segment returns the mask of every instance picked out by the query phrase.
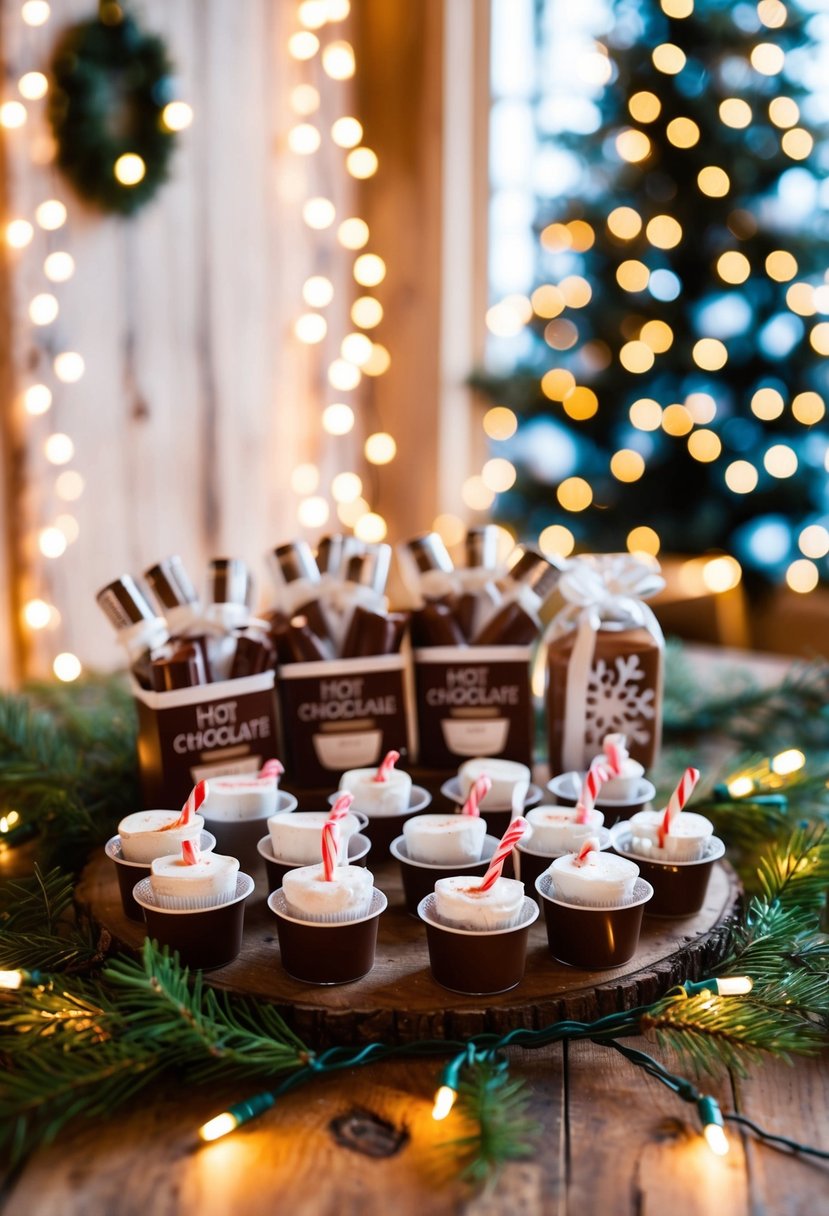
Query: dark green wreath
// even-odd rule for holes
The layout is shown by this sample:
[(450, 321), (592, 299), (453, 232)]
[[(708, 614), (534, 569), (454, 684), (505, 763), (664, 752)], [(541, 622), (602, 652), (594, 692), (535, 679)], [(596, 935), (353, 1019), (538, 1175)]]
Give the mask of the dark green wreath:
[[(158, 36), (145, 34), (115, 3), (103, 3), (98, 18), (68, 27), (56, 46), (51, 65), (53, 85), (50, 96), (49, 118), (57, 144), (56, 162), (83, 199), (105, 211), (130, 215), (150, 200), (166, 178), (176, 135), (164, 127), (161, 111), (174, 96), (173, 70), (164, 44)], [(131, 186), (121, 184), (113, 169), (120, 155), (133, 152), (143, 159), (146, 172), (141, 181)]]

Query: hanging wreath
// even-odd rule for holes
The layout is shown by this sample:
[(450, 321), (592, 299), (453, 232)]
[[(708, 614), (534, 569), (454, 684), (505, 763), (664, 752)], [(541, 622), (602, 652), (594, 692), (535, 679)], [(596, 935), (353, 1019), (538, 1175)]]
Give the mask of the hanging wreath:
[(107, 212), (131, 214), (151, 199), (166, 177), (176, 135), (163, 122), (164, 107), (173, 99), (175, 86), (166, 47), (159, 37), (144, 33), (115, 3), (102, 3), (98, 18), (69, 27), (56, 46), (51, 65), (54, 87), (51, 92), (49, 118), (57, 145), (56, 162), (83, 199)]

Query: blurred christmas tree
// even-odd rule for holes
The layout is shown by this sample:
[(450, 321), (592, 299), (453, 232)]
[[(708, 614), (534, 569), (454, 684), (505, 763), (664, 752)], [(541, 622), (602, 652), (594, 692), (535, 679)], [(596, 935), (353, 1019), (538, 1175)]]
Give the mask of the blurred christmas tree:
[[(818, 200), (827, 162), (815, 124), (804, 121), (803, 56), (811, 53), (814, 16), (798, 3), (762, 0), (756, 6), (727, 0), (617, 0), (605, 47), (608, 83), (599, 102), (603, 122), (596, 135), (573, 137), (569, 144), (585, 159), (587, 188), (567, 204), (539, 204), (538, 283), (529, 301), (511, 298), (489, 310), (494, 331), (508, 332), (518, 310), (533, 336), (530, 352), (509, 375), (483, 375), (478, 382), (495, 404), (486, 429), (492, 438), (507, 439), (518, 420), (518, 435), (498, 447), (516, 463), (517, 479), (497, 500), (496, 517), (534, 539), (543, 531), (549, 549), (590, 548), (734, 553), (743, 565), (806, 591), (829, 572), (829, 430), (826, 423), (829, 341), (829, 221)], [(564, 448), (573, 452), (572, 477), (548, 470), (529, 437), (540, 418), (555, 419)]]

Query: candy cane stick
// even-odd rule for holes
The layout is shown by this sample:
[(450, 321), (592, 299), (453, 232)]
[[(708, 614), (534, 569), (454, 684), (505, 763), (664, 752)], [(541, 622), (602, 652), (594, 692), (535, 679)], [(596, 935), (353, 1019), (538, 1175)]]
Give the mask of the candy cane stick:
[(593, 809), (600, 788), (609, 778), (608, 770), (602, 764), (594, 764), (586, 773), (577, 804), (576, 822), (581, 824), (589, 822), (589, 814)]
[(183, 841), (181, 846), (182, 850), (182, 859), (186, 865), (194, 865), (199, 862), (201, 855), (201, 851), (198, 845), (195, 841)]
[(664, 814), (662, 822), (658, 830), (658, 841), (660, 849), (665, 847), (665, 839), (670, 833), (673, 823), (686, 804), (700, 776), (699, 769), (688, 767), (671, 795)]
[(273, 758), (266, 761), (262, 767), (258, 775), (259, 779), (279, 778), (284, 772), (284, 767), (278, 759)]
[(480, 805), (492, 787), (492, 782), (488, 775), (482, 773), (473, 783), (460, 814), (480, 817)]
[(583, 843), (579, 851), (574, 860), (574, 864), (580, 866), (584, 865), (591, 852), (596, 852), (600, 851), (600, 842), (595, 837), (589, 837)]
[(165, 831), (189, 825), (194, 816), (205, 801), (209, 792), (208, 782), (203, 780), (194, 787), (183, 807), (180, 815), (177, 819), (160, 830)]
[(513, 819), (495, 851), (490, 862), (489, 867), (480, 885), (477, 889), (481, 891), (487, 891), (495, 884), (500, 877), (507, 857), (511, 854), (515, 846), (524, 835), (529, 826), (527, 820), (521, 816)]
[(613, 733), (606, 736), (603, 742), (603, 750), (609, 766), (611, 775), (620, 776), (624, 762), (629, 758), (629, 753), (626, 747), (626, 738), (624, 734)]
[(337, 798), (322, 829), (322, 862), (325, 881), (333, 881), (335, 868), (337, 863), (339, 852), (339, 824), (346, 816), (353, 801), (353, 793), (344, 793)]
[(391, 749), (386, 755), (378, 768), (373, 780), (374, 782), (383, 783), (388, 780), (389, 774), (400, 757), (400, 753)]

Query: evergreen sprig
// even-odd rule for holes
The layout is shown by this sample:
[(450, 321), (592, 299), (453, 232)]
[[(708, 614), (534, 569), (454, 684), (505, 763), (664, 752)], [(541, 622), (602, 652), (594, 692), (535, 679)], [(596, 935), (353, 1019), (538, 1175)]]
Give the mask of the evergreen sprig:
[(457, 1089), (457, 1104), (460, 1115), (470, 1124), (470, 1130), (465, 1134), (444, 1142), (442, 1146), (453, 1153), (460, 1161), (462, 1177), (476, 1186), (494, 1179), (505, 1164), (532, 1156), (537, 1147), (542, 1128), (531, 1115), (531, 1099), (525, 1080), (512, 1078), (497, 1062), (482, 1060), (473, 1063), (465, 1071)]

